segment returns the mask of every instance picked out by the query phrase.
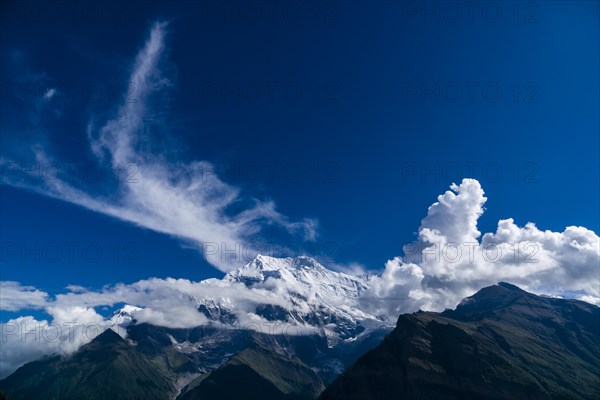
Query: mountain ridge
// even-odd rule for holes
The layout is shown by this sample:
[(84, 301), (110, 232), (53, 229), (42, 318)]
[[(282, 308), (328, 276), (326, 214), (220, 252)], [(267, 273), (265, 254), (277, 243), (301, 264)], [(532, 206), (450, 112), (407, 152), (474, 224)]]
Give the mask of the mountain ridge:
[(519, 398), (542, 399), (584, 399), (600, 395), (600, 308), (582, 301), (546, 298), (529, 293), (511, 284), (502, 283), (482, 289), (462, 302), (456, 309), (437, 313), (421, 311), (400, 316), (395, 328), (380, 345), (363, 355), (355, 364), (336, 379), (318, 399), (323, 400), (342, 399), (357, 400), (405, 398), (410, 399), (508, 399)]
[(64, 357), (56, 356), (26, 364), (0, 382), (3, 390), (14, 400), (47, 399), (78, 400), (84, 398), (90, 400), (102, 400), (107, 398), (124, 400), (129, 399), (166, 400), (175, 394), (175, 377), (159, 359), (154, 359), (144, 356), (114, 331), (108, 329), (83, 346), (73, 355)]
[[(108, 329), (70, 355), (46, 357), (26, 364), (0, 382), (0, 388), (15, 400), (35, 398), (97, 399), (100, 393), (116, 399), (173, 399), (218, 398), (220, 388), (232, 379), (262, 388), (277, 400), (314, 399), (327, 383), (331, 383), (320, 396), (321, 400), (418, 398), (445, 399), (480, 398), (585, 399), (584, 388), (600, 396), (600, 386), (593, 372), (600, 372), (600, 308), (584, 302), (538, 296), (505, 282), (483, 288), (465, 299), (454, 309), (437, 313), (420, 311), (399, 316), (392, 331), (362, 324), (356, 314), (344, 314), (345, 310), (335, 299), (351, 299), (362, 289), (361, 282), (333, 272), (324, 271), (307, 259), (272, 259), (259, 257), (258, 262), (232, 274), (223, 282), (267, 290), (272, 284), (283, 296), (305, 295), (307, 290), (330, 294), (333, 300), (325, 310), (320, 296), (294, 297), (295, 301), (305, 306), (304, 311), (268, 303), (259, 304), (252, 310), (263, 319), (276, 323), (299, 317), (321, 329), (284, 334), (248, 329), (231, 323), (217, 324), (227, 316), (219, 299), (199, 299), (199, 311), (208, 313), (215, 323), (189, 328), (169, 328), (138, 322), (136, 315), (142, 308), (126, 305), (113, 313), (109, 320), (117, 332)], [(338, 333), (341, 325), (349, 336), (339, 335), (335, 341), (325, 330)], [(347, 287), (329, 292), (339, 278)], [(237, 396), (251, 392), (235, 392), (244, 387), (225, 387)], [(354, 331), (347, 330), (349, 322), (363, 327)], [(313, 285), (313, 279), (321, 274), (327, 278)], [(112, 388), (108, 392), (99, 389), (107, 385)]]
[[(238, 398), (262, 400), (308, 400), (315, 399), (325, 388), (319, 376), (301, 361), (293, 356), (267, 348), (262, 343), (254, 342), (253, 344), (230, 359), (217, 369), (196, 379), (190, 383), (183, 394), (179, 396), (177, 400), (204, 400)], [(241, 382), (245, 382), (248, 384), (238, 386)], [(227, 383), (236, 382), (234, 386)]]

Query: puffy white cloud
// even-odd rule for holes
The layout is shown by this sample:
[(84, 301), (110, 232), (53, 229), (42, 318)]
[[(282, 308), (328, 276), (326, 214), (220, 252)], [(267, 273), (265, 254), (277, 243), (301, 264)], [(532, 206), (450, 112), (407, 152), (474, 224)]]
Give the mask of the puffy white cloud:
[(425, 241), (430, 238), (434, 238), (438, 235), (442, 234), (447, 242), (464, 243), (476, 240), (481, 235), (477, 228), (477, 220), (483, 213), (483, 205), (487, 200), (479, 182), (473, 179), (465, 179), (460, 185), (452, 184), (451, 189), (438, 197), (438, 201), (434, 203), (429, 207), (427, 216), (422, 220), (419, 232), (421, 238)]
[(405, 257), (397, 257), (387, 262), (385, 271), (379, 276), (373, 278), (370, 289), (363, 299), (363, 306), (370, 311), (384, 314), (392, 318), (403, 312), (412, 312), (418, 309), (440, 311), (446, 308), (453, 308), (464, 298), (484, 287), (503, 281), (510, 282), (534, 293), (579, 299), (593, 303), (598, 303), (600, 288), (600, 238), (592, 231), (583, 227), (568, 226), (563, 232), (542, 231), (531, 222), (520, 228), (510, 219), (500, 220), (495, 233), (487, 233), (479, 240), (481, 235), (477, 228), (477, 221), (482, 214), (485, 201), (484, 193), (478, 181), (465, 178), (460, 185), (452, 185), (451, 190), (438, 197), (438, 201), (431, 206), (419, 229), (418, 240), (404, 247)]

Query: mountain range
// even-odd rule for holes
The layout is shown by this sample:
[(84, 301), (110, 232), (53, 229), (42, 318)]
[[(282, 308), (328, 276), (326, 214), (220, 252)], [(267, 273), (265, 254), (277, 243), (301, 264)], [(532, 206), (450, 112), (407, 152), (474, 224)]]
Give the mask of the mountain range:
[(318, 400), (345, 399), (501, 399), (585, 399), (600, 398), (600, 308), (581, 301), (540, 297), (524, 291), (508, 283), (501, 283), (484, 289), (464, 300), (455, 310), (447, 310), (441, 313), (423, 312), (401, 315), (394, 330), (375, 348), (363, 356), (328, 387)]
[[(358, 299), (369, 287), (370, 276), (353, 276), (329, 270), (309, 257), (279, 259), (258, 255), (253, 261), (222, 278), (203, 281), (206, 294), (182, 300), (193, 304), (207, 319), (204, 325), (188, 328), (172, 328), (139, 321), (143, 308), (126, 305), (108, 318), (110, 328), (70, 355), (52, 355), (24, 365), (0, 382), (0, 388), (12, 399), (129, 399), (261, 399), (272, 400), (432, 398), (441, 399), (506, 399), (521, 398), (544, 399), (582, 399), (600, 396), (600, 308), (580, 301), (539, 297), (506, 283), (485, 288), (465, 300), (455, 309), (440, 313), (422, 312), (401, 315), (394, 327), (386, 317), (368, 314), (357, 306)], [(269, 323), (270, 330), (262, 329), (259, 323)]]
[[(219, 279), (210, 279), (200, 282), (199, 295), (181, 299), (181, 303), (192, 304), (207, 322), (191, 328), (172, 328), (139, 321), (143, 308), (127, 304), (107, 318), (108, 330), (70, 356), (56, 354), (23, 366), (1, 382), (0, 386), (12, 399), (51, 398), (70, 399), (81, 398), (79, 390), (75, 391), (69, 384), (55, 384), (66, 390), (55, 396), (56, 387), (47, 386), (48, 382), (59, 379), (51, 371), (76, 382), (78, 387), (96, 388), (95, 380), (104, 376), (100, 371), (119, 369), (124, 360), (134, 360), (131, 365), (151, 365), (159, 375), (149, 380), (159, 384), (155, 392), (158, 398), (172, 399), (180, 394), (190, 398), (200, 391), (209, 391), (214, 382), (223, 382), (222, 377), (232, 373), (254, 372), (288, 398), (315, 398), (337, 376), (356, 361), (359, 356), (379, 343), (394, 326), (386, 317), (367, 314), (356, 306), (359, 297), (368, 287), (369, 276), (355, 276), (329, 270), (310, 257), (287, 258), (281, 259), (259, 255), (249, 263)], [(152, 387), (143, 385), (144, 378), (119, 371), (122, 381), (111, 381), (110, 386), (133, 394), (128, 397), (110, 397), (133, 399), (140, 392), (128, 389), (141, 385), (140, 390), (155, 391)], [(267, 374), (261, 365), (277, 366), (277, 371), (291, 371), (306, 377), (299, 382), (311, 382), (308, 387), (283, 384), (285, 375)], [(115, 347), (112, 353), (104, 349), (98, 354), (94, 353), (96, 342), (105, 342), (108, 336)], [(75, 364), (86, 361), (86, 367), (79, 368), (82, 375), (67, 376), (63, 371), (71, 371)], [(95, 398), (91, 389), (86, 391), (85, 399), (105, 398), (102, 391)], [(105, 354), (114, 354), (114, 358), (97, 363)], [(33, 380), (23, 378), (32, 375), (38, 376)], [(248, 361), (261, 361), (259, 366)]]

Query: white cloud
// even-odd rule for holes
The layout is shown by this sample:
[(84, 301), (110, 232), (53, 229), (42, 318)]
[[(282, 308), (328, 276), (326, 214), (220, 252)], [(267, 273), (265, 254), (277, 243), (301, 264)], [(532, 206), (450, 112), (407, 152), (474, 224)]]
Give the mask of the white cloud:
[[(476, 180), (466, 179), (459, 185), (454, 185), (430, 207), (420, 226), (418, 240), (404, 247), (404, 255), (387, 261), (383, 273), (370, 279), (370, 287), (355, 306), (366, 312), (397, 318), (398, 314), (418, 310), (441, 310), (455, 306), (460, 300), (483, 287), (502, 281), (511, 282), (536, 293), (600, 303), (599, 275), (600, 247), (598, 235), (583, 227), (568, 227), (562, 232), (543, 231), (531, 223), (519, 228), (512, 219), (500, 220), (496, 232), (480, 235), (477, 225), (486, 201), (483, 190)], [(79, 183), (55, 178), (26, 188), (159, 232), (179, 238), (200, 248), (207, 242), (233, 249), (236, 243), (245, 244), (265, 226), (276, 225), (293, 234), (300, 234), (308, 241), (316, 238), (317, 223), (313, 220), (291, 221), (279, 212), (272, 201), (259, 201), (236, 215), (226, 213), (229, 206), (244, 200), (238, 189), (220, 180), (211, 164), (203, 161), (186, 163), (169, 161), (165, 156), (153, 154), (145, 145), (148, 138), (141, 134), (146, 117), (157, 114), (148, 98), (171, 86), (160, 70), (165, 51), (166, 23), (157, 23), (152, 28), (149, 38), (135, 60), (129, 80), (136, 89), (136, 102), (122, 102), (114, 117), (99, 126), (89, 123), (90, 148), (100, 166), (135, 166), (135, 174), (129, 179), (119, 179), (118, 187), (98, 196), (98, 187), (91, 191)], [(275, 286), (251, 289), (213, 279), (200, 282), (171, 278), (143, 280), (129, 285), (117, 284), (95, 292), (76, 285), (68, 286), (69, 292), (51, 298), (43, 291), (14, 282), (0, 282), (0, 308), (9, 311), (43, 308), (52, 318), (51, 322), (21, 316), (1, 325), (2, 340), (0, 376), (26, 362), (51, 353), (68, 354), (111, 325), (94, 308), (126, 303), (141, 307), (132, 311), (137, 320), (161, 326), (184, 328), (206, 324), (206, 318), (198, 310), (197, 298), (212, 298), (229, 303), (242, 324), (263, 322), (252, 312), (256, 304), (277, 304), (287, 307), (298, 307), (280, 296)], [(225, 272), (240, 266), (222, 258), (220, 251), (205, 254), (209, 262)], [(34, 147), (36, 162), (50, 164), (54, 161), (38, 147)], [(42, 335), (52, 335), (51, 326), (63, 326), (56, 340), (34, 340)], [(337, 270), (364, 272), (359, 264), (337, 265)], [(51, 88), (44, 97), (48, 100), (57, 94)], [(87, 326), (97, 326), (91, 333)]]
[[(109, 187), (107, 193), (98, 192), (100, 188), (87, 189), (85, 183), (54, 176), (38, 184), (26, 186), (22, 181), (11, 176), (2, 182), (19, 186), (99, 212), (139, 226), (182, 239), (201, 250), (208, 244), (220, 251), (204, 252), (208, 262), (223, 271), (229, 271), (240, 266), (233, 259), (221, 256), (225, 249), (232, 249), (239, 245), (253, 252), (256, 236), (264, 226), (277, 226), (293, 235), (299, 235), (306, 240), (315, 240), (317, 233), (317, 222), (311, 219), (292, 221), (277, 211), (273, 201), (254, 201), (252, 205), (236, 215), (230, 215), (227, 211), (230, 206), (246, 200), (240, 194), (238, 189), (220, 180), (211, 164), (203, 161), (185, 163), (167, 160), (162, 150), (159, 155), (152, 153), (146, 144), (152, 140), (143, 129), (150, 116), (162, 131), (168, 131), (170, 127), (160, 121), (161, 113), (153, 108), (151, 99), (173, 84), (162, 74), (161, 63), (165, 57), (165, 39), (167, 24), (157, 23), (152, 26), (149, 38), (135, 59), (129, 80), (131, 87), (135, 88), (135, 101), (124, 100), (116, 112), (116, 116), (97, 129), (92, 122), (88, 128), (91, 152), (97, 157), (99, 171), (112, 171), (115, 165), (125, 170), (118, 178), (118, 187)], [(33, 146), (36, 162), (42, 165), (62, 165), (44, 152), (41, 146)]]
[(110, 327), (125, 338), (126, 330), (120, 326), (116, 326), (105, 320), (92, 309), (81, 307), (72, 307), (68, 309), (54, 309), (55, 314), (52, 322), (45, 320), (38, 320), (31, 316), (19, 317), (0, 324), (0, 340), (2, 344), (0, 348), (0, 379), (8, 375), (25, 363), (52, 355), (69, 355)]
[(585, 296), (582, 296), (578, 299), (580, 300), (593, 304), (600, 306), (600, 297), (584, 295)]
[[(438, 311), (454, 307), (464, 298), (487, 286), (506, 281), (535, 293), (561, 298), (575, 298), (600, 305), (600, 239), (594, 232), (582, 227), (568, 227), (562, 232), (542, 231), (531, 222), (520, 228), (510, 219), (499, 221), (495, 232), (481, 235), (476, 226), (486, 199), (478, 181), (466, 178), (460, 185), (454, 185), (431, 206), (420, 226), (418, 240), (406, 246), (404, 256), (388, 260), (382, 273), (368, 279), (369, 288), (358, 296), (326, 299), (330, 305), (349, 309), (354, 316), (362, 315), (366, 320), (375, 315), (387, 316), (392, 322), (402, 313), (420, 309)], [(202, 300), (211, 300), (225, 307), (237, 317), (239, 325), (259, 329), (269, 323), (253, 313), (258, 304), (272, 304), (306, 313), (314, 295), (314, 287), (293, 286), (293, 290), (306, 297), (308, 302), (298, 302), (285, 294), (288, 288), (276, 280), (267, 279), (263, 284), (248, 288), (244, 284), (211, 278), (197, 283), (186, 279), (164, 279), (152, 278), (129, 284), (116, 284), (95, 292), (73, 284), (68, 287), (68, 292), (49, 298), (47, 294), (34, 288), (13, 282), (3, 282), (2, 308), (16, 311), (22, 308), (44, 308), (53, 322), (35, 321), (30, 316), (10, 321), (12, 328), (19, 325), (19, 333), (27, 331), (32, 323), (48, 326), (55, 324), (76, 324), (75, 339), (63, 335), (62, 344), (29, 344), (16, 340), (21, 336), (11, 332), (8, 346), (4, 346), (0, 354), (5, 361), (3, 368), (11, 368), (51, 352), (66, 354), (75, 350), (93, 335), (84, 336), (86, 323), (105, 329), (111, 324), (96, 313), (95, 308), (126, 303), (140, 308), (132, 308), (133, 317), (141, 322), (174, 328), (188, 328), (206, 324), (208, 319), (197, 309)], [(336, 265), (337, 269), (363, 272), (361, 265)], [(311, 327), (301, 326), (305, 333)], [(275, 259), (273, 263), (285, 263)]]
[(512, 219), (500, 220), (495, 233), (487, 233), (479, 240), (481, 235), (477, 228), (477, 221), (482, 214), (485, 201), (484, 193), (478, 181), (465, 178), (460, 185), (454, 185), (434, 203), (421, 223), (418, 240), (404, 247), (405, 255), (388, 261), (385, 270), (381, 276), (373, 278), (371, 288), (362, 300), (365, 309), (393, 317), (404, 312), (412, 312), (418, 309), (440, 311), (446, 308), (454, 308), (463, 298), (471, 295), (483, 287), (506, 281), (517, 285), (534, 293), (580, 299), (597, 304), (600, 290), (600, 239), (594, 232), (583, 227), (567, 227), (563, 232), (541, 231), (531, 222), (520, 228)]
[(57, 93), (56, 89), (52, 88), (49, 88), (44, 94), (44, 100), (48, 101), (52, 99), (56, 94)]
[[(216, 279), (194, 282), (184, 279), (163, 279), (153, 278), (129, 284), (118, 284), (106, 287), (99, 291), (90, 291), (80, 287), (68, 287), (77, 290), (57, 295), (53, 298), (37, 296), (35, 302), (38, 308), (43, 308), (51, 316), (51, 320), (38, 320), (31, 316), (21, 317), (0, 324), (1, 341), (0, 352), (0, 378), (6, 376), (25, 363), (52, 354), (66, 355), (70, 354), (108, 328), (114, 329), (122, 336), (126, 336), (125, 328), (97, 313), (96, 308), (124, 303), (139, 307), (127, 307), (137, 322), (172, 328), (189, 328), (205, 325), (208, 321), (205, 315), (198, 311), (198, 299), (210, 299), (229, 308), (237, 319), (234, 326), (224, 328), (242, 328), (258, 330), (265, 333), (280, 333), (285, 330), (290, 334), (307, 331), (314, 328), (298, 324), (294, 325), (274, 324), (253, 313), (258, 304), (275, 304), (291, 309), (300, 307), (283, 298), (277, 290), (266, 288), (249, 288), (241, 283), (226, 282)], [(9, 287), (11, 299), (1, 304), (3, 309), (18, 311), (20, 307), (31, 308), (32, 301), (24, 300), (33, 293), (43, 293), (30, 287), (18, 285), (14, 282), (2, 282), (3, 287)], [(300, 308), (307, 312), (306, 304), (301, 304)]]
[(46, 305), (48, 298), (48, 294), (33, 287), (29, 286), (22, 286), (20, 283), (11, 281), (0, 281), (0, 309), (8, 311), (18, 311), (24, 309), (39, 309)]
[(356, 262), (352, 262), (345, 264), (337, 263), (333, 260), (329, 260), (330, 257), (327, 257), (327, 262), (324, 262), (328, 268), (334, 271), (356, 276), (373, 274), (373, 271), (369, 271), (366, 266)]
[(422, 220), (419, 232), (422, 239), (426, 240), (433, 232), (442, 233), (448, 242), (462, 243), (476, 240), (481, 235), (477, 228), (477, 221), (483, 212), (483, 206), (487, 199), (478, 181), (477, 180), (463, 180), (461, 185), (452, 184), (451, 189), (442, 195), (438, 196), (438, 201), (433, 204), (429, 207), (427, 216)]

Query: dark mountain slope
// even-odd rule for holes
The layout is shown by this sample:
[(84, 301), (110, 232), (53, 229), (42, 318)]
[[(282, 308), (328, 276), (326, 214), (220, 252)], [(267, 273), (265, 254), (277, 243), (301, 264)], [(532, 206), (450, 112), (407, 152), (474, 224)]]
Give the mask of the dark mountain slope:
[[(600, 398), (600, 308), (580, 301), (543, 298), (523, 291), (513, 285), (501, 284), (483, 289), (460, 304), (456, 309), (438, 313), (421, 312), (399, 316), (396, 328), (378, 346), (362, 357), (321, 395), (322, 399), (569, 399)], [(178, 378), (203, 374), (187, 386), (179, 398), (186, 400), (246, 399), (277, 400), (315, 399), (324, 387), (319, 375), (336, 369), (327, 365), (333, 360), (350, 360), (359, 352), (368, 349), (375, 337), (371, 335), (353, 347), (342, 347), (332, 358), (327, 343), (318, 337), (268, 335), (243, 331), (214, 331), (207, 329), (178, 330), (133, 324), (128, 331), (133, 346), (111, 330), (107, 331), (69, 357), (52, 357), (26, 364), (0, 383), (0, 387), (12, 400), (39, 399), (73, 400), (78, 399), (169, 400), (175, 398)]]
[(419, 312), (400, 316), (396, 327), (379, 346), (360, 358), (357, 363), (334, 381), (321, 396), (321, 400), (342, 399), (520, 399), (581, 399), (600, 398), (600, 308), (580, 301), (544, 298), (526, 292), (510, 284), (501, 284), (483, 289), (460, 304), (456, 310), (448, 310), (442, 313)]
[(54, 357), (26, 364), (4, 380), (0, 381), (0, 386), (12, 400), (43, 400), (47, 399), (66, 400), (103, 400), (107, 399), (118, 400), (132, 400), (136, 399), (163, 400), (171, 399), (175, 395), (174, 378), (159, 359), (151, 359), (141, 354), (113, 331), (109, 329), (69, 357)]
[(255, 344), (233, 357), (217, 369), (193, 381), (189, 386), (186, 393), (181, 396), (181, 400), (218, 400), (235, 399), (258, 400), (311, 400), (317, 398), (324, 388), (323, 383), (315, 372), (296, 358), (292, 356), (275, 352), (260, 345)]

